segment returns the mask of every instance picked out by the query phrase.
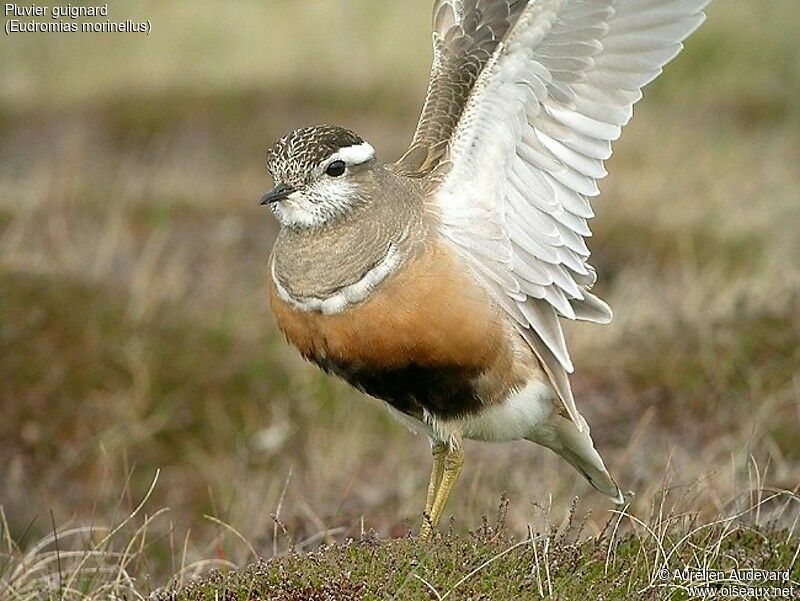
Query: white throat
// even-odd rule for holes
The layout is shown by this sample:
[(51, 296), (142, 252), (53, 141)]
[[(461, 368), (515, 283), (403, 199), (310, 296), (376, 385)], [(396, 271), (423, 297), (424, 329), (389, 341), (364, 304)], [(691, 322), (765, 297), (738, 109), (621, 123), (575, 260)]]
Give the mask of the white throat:
[(343, 179), (331, 180), (315, 185), (312, 197), (308, 192), (298, 191), (294, 192), (284, 199), (271, 206), (277, 220), (284, 226), (299, 228), (312, 228), (321, 227), (332, 219), (344, 213), (357, 203), (358, 198), (356, 189), (351, 183)]

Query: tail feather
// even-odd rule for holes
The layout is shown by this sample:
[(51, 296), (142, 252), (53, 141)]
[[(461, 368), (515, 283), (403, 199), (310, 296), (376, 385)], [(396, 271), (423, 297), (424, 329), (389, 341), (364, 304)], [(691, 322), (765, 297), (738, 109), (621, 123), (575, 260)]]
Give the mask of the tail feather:
[(581, 416), (582, 424), (578, 425), (566, 417), (556, 416), (553, 423), (554, 428), (549, 437), (536, 437), (535, 441), (546, 446), (563, 458), (579, 471), (594, 488), (613, 499), (614, 503), (622, 505), (625, 501), (624, 495), (609, 473), (595, 447), (591, 438), (588, 426)]

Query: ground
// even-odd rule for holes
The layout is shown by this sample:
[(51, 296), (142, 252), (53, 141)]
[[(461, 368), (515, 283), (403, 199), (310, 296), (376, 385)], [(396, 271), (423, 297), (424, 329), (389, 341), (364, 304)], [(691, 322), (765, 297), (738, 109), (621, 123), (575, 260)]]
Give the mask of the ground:
[[(0, 597), (77, 589), (99, 596), (115, 587), (132, 598), (199, 575), (268, 560), (231, 576), (217, 576), (180, 594), (195, 599), (223, 581), (237, 586), (263, 571), (259, 586), (289, 586), (305, 573), (321, 587), (329, 571), (351, 564), (357, 586), (399, 585), (441, 596), (484, 561), (517, 546), (459, 586), (452, 598), (489, 587), (531, 586), (537, 596), (544, 574), (530, 570), (530, 548), (542, 550), (549, 526), (573, 511), (581, 531), (551, 552), (584, 566), (579, 582), (551, 563), (553, 586), (589, 586), (596, 555), (606, 553), (614, 508), (557, 457), (531, 444), (467, 444), (464, 474), (446, 511), (453, 533), (428, 551), (403, 538), (418, 525), (429, 469), (429, 445), (400, 426), (377, 404), (303, 363), (279, 336), (267, 308), (265, 263), (276, 226), (256, 201), (270, 184), (263, 165), (267, 145), (294, 127), (327, 121), (353, 128), (388, 160), (400, 155), (413, 130), (428, 72), (429, 0), (413, 0), (409, 6), (362, 1), (248, 2), (197, 9), (189, 0), (161, 3), (142, 0), (110, 5), (120, 19), (139, 16), (153, 20), (152, 36), (8, 36), (0, 47), (0, 512)], [(800, 475), (800, 379), (800, 170), (800, 62), (795, 38), (800, 6), (791, 0), (729, 0), (711, 5), (708, 21), (645, 96), (609, 162), (590, 242), (599, 276), (596, 292), (616, 310), (613, 324), (569, 327), (576, 397), (607, 464), (622, 488), (636, 492), (614, 540), (646, 545), (633, 586), (652, 586), (653, 543), (637, 520), (658, 533), (660, 500), (703, 525), (731, 517), (731, 531), (767, 545), (759, 550), (719, 535), (753, 564), (790, 569), (798, 502), (780, 491), (797, 491)], [(502, 536), (490, 543), (469, 535), (499, 504), (502, 492), (510, 499)], [(358, 584), (363, 566), (381, 566), (384, 579)], [(516, 582), (510, 559), (529, 579)], [(424, 567), (411, 579), (412, 557)]]

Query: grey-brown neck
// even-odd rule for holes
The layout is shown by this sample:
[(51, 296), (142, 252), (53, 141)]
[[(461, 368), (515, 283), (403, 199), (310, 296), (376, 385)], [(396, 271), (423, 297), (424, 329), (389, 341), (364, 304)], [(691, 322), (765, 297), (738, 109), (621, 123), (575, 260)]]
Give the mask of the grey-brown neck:
[(385, 166), (374, 166), (368, 177), (360, 178), (360, 201), (337, 219), (313, 228), (282, 227), (273, 249), (271, 269), (279, 294), (287, 296), (300, 309), (336, 312), (343, 309), (342, 303), (359, 302), (388, 279), (402, 264), (419, 251), (427, 236), (423, 205), (423, 192), (419, 183), (398, 175)]

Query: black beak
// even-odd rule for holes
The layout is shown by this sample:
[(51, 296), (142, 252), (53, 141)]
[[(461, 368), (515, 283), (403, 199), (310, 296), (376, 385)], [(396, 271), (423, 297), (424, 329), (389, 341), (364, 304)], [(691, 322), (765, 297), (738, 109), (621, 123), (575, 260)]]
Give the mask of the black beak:
[(287, 185), (279, 183), (263, 195), (259, 201), (260, 205), (265, 205), (277, 202), (284, 199), (294, 192), (296, 191), (296, 189)]

